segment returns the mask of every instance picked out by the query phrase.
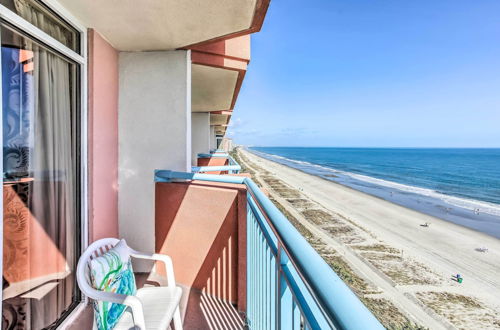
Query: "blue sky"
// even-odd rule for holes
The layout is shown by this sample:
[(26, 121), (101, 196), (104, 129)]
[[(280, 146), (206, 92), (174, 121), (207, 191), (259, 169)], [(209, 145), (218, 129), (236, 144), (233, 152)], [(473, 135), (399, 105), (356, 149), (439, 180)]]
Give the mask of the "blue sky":
[(249, 145), (276, 146), (471, 147), (500, 147), (500, 0), (494, 0), (420, 0), (416, 1), (394, 0), (272, 0), (261, 32), (252, 36), (252, 58), (235, 109), (228, 133), (237, 143)]

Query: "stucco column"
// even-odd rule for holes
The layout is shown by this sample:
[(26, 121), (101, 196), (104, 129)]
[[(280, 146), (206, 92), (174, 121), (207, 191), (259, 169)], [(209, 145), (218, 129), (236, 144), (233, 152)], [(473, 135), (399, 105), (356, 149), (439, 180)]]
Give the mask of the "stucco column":
[(210, 150), (215, 150), (216, 148), (216, 137), (215, 126), (210, 126)]
[[(180, 50), (178, 51), (132, 52), (121, 52), (119, 56), (119, 204), (119, 233), (133, 248), (154, 253), (155, 241), (154, 214), (155, 199), (154, 192), (154, 169), (166, 169), (182, 171), (190, 171), (191, 163), (191, 66), (190, 51)], [(140, 272), (148, 269), (139, 269)]]
[(192, 113), (192, 164), (196, 166), (197, 164), (197, 157), (198, 153), (208, 153), (210, 150), (210, 138), (211, 134), (210, 125), (210, 113)]

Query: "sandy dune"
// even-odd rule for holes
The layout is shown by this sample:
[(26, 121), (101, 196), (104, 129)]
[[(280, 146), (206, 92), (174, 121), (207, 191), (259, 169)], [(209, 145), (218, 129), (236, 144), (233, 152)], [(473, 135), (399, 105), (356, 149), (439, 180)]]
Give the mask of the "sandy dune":
[[(255, 172), (255, 178), (270, 192), (272, 197), (281, 204), (312, 233), (345, 258), (351, 268), (380, 292), (371, 295), (387, 298), (413, 321), (431, 329), (454, 327), (468, 329), (500, 328), (500, 319), (496, 315), (500, 313), (500, 240), (482, 233), (390, 203), (384, 200), (262, 158), (240, 149), (241, 161)], [(452, 279), (452, 275), (459, 273), (465, 279), (461, 285)], [(483, 254), (474, 249), (487, 245), (489, 251)], [(430, 223), (429, 227), (420, 226), (426, 222)]]

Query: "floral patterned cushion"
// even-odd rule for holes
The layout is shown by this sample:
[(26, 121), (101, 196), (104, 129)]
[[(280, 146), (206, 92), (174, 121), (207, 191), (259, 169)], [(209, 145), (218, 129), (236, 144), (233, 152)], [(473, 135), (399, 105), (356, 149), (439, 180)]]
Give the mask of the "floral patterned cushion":
[[(95, 289), (103, 291), (127, 295), (135, 295), (137, 290), (128, 247), (125, 240), (121, 240), (116, 246), (100, 256), (91, 260), (89, 264), (92, 284)], [(124, 312), (126, 307), (125, 305), (102, 301), (94, 301), (94, 314), (96, 319), (97, 329), (102, 330), (113, 329), (119, 319)]]

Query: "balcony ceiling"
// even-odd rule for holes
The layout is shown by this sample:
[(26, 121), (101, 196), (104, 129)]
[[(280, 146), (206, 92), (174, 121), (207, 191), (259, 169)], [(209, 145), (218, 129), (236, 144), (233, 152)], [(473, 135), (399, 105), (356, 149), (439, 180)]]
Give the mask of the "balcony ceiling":
[(228, 121), (229, 116), (227, 115), (215, 114), (211, 114), (210, 117), (210, 125), (215, 125), (219, 126), (222, 125), (226, 125)]
[(192, 67), (192, 112), (206, 112), (223, 110), (227, 110), (231, 109), (233, 98), (238, 80), (238, 71), (224, 69), (215, 67), (193, 64)]
[(210, 125), (216, 126), (215, 127), (215, 133), (219, 135), (224, 135), (226, 131), (227, 127), (227, 123), (228, 123), (231, 117), (230, 115), (220, 114), (211, 114), (210, 117)]
[(217, 135), (221, 135), (224, 136), (226, 132), (226, 127), (218, 126), (216, 126), (215, 132)]
[(117, 49), (123, 51), (164, 50), (179, 48), (226, 36), (238, 35), (259, 31), (270, 0), (150, 0), (146, 1), (128, 0), (108, 0), (102, 1), (90, 0), (59, 0), (70, 12), (90, 28), (94, 28), (110, 42)]

